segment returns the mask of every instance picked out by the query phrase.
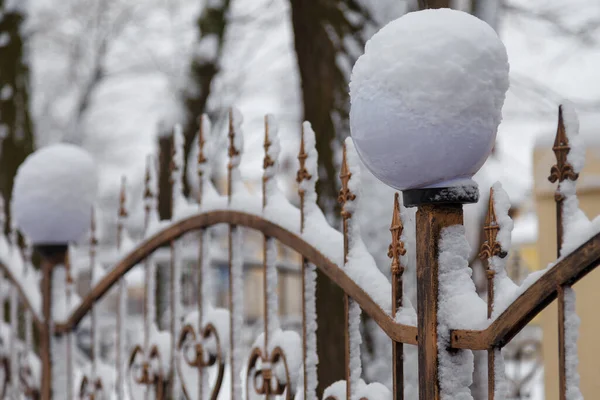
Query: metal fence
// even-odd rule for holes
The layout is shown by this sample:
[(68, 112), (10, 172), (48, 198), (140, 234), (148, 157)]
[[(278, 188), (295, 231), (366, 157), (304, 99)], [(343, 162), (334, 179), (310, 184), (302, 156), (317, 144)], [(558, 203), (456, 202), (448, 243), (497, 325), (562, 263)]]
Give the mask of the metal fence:
[[(521, 291), (498, 315), (494, 314), (495, 269), (491, 260), (505, 258), (509, 249), (503, 248), (498, 238), (500, 227), (492, 189), (485, 229), (486, 239), (480, 255), (487, 265), (488, 295), (488, 323), (480, 329), (461, 329), (440, 323), (440, 301), (443, 283), (439, 277), (443, 234), (449, 227), (463, 224), (462, 203), (476, 201), (478, 193), (404, 193), (405, 205), (416, 205), (417, 310), (403, 303), (403, 224), (398, 193), (391, 211), (391, 284), (377, 269), (369, 271), (369, 279), (384, 280), (381, 286), (367, 285), (355, 260), (368, 253), (362, 248), (357, 222), (352, 218), (359, 200), (357, 170), (355, 150), (347, 144), (340, 171), (343, 232), (330, 228), (316, 204), (316, 156), (314, 133), (305, 122), (298, 157), (297, 183), (300, 208), (279, 199), (274, 178), (280, 145), (268, 117), (265, 121), (262, 197), (245, 194), (239, 168), (241, 153), (239, 125), (231, 113), (229, 127), (227, 195), (219, 196), (209, 193), (206, 141), (207, 118), (203, 118), (199, 133), (198, 169), (200, 194), (193, 205), (182, 199), (182, 151), (176, 138), (172, 165), (173, 219), (160, 222), (157, 213), (157, 188), (153, 162), (148, 164), (145, 186), (145, 240), (131, 248), (125, 248), (126, 188), (123, 183), (118, 214), (117, 242), (123, 257), (106, 272), (95, 271), (97, 243), (95, 221), (91, 223), (89, 262), (92, 270), (92, 288), (79, 300), (74, 294), (66, 246), (48, 246), (37, 249), (43, 258), (38, 271), (31, 264), (31, 248), (20, 249), (16, 231), (0, 241), (4, 255), (1, 262), (3, 303), (1, 321), (0, 350), (1, 398), (162, 398), (215, 399), (221, 394), (235, 400), (255, 398), (316, 399), (317, 370), (315, 278), (317, 269), (343, 289), (345, 302), (345, 379), (326, 390), (325, 399), (404, 399), (404, 346), (418, 346), (419, 399), (440, 399), (447, 377), (439, 372), (449, 364), (458, 368), (470, 363), (467, 350), (487, 350), (489, 399), (498, 398), (496, 385), (501, 351), (545, 307), (557, 298), (559, 307), (560, 394), (565, 399), (570, 365), (566, 363), (565, 320), (570, 316), (570, 287), (600, 263), (600, 235), (596, 235), (558, 262)], [(243, 274), (242, 229), (254, 230), (263, 235), (263, 333), (258, 336), (248, 354), (243, 354)], [(393, 390), (374, 384), (366, 385), (360, 381), (360, 311), (371, 317), (388, 336), (393, 346)], [(301, 254), (302, 334), (281, 329), (277, 307), (277, 242)], [(226, 309), (214, 308), (210, 262), (211, 227), (220, 224), (228, 225), (229, 303)], [(145, 269), (142, 341), (128, 346), (125, 339), (127, 287), (126, 273), (139, 264)], [(197, 291), (195, 309), (183, 314), (178, 238), (196, 231), (198, 258), (195, 276)], [(102, 360), (99, 352), (98, 303), (113, 288), (118, 296), (114, 360)], [(169, 327), (165, 330), (158, 329), (156, 303), (156, 266), (152, 253), (166, 246), (170, 251)], [(551, 182), (578, 179), (566, 157), (570, 150), (560, 111), (554, 150), (558, 161), (551, 171)], [(77, 364), (74, 334), (85, 317), (91, 320), (91, 350), (89, 360)], [(557, 191), (557, 241), (559, 250), (562, 244), (564, 195)], [(416, 324), (408, 323), (401, 315), (416, 315)], [(444, 337), (448, 339), (448, 346), (440, 346)]]

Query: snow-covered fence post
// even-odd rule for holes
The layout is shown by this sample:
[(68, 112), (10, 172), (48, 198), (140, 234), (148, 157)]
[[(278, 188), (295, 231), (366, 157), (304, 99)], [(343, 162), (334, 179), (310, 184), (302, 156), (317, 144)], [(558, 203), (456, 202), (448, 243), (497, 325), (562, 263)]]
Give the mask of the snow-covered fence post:
[[(240, 227), (230, 224), (228, 237), (229, 257), (229, 296), (230, 318), (230, 361), (231, 395), (232, 400), (242, 400), (241, 374), (242, 370), (242, 333), (244, 321), (243, 306), (243, 271), (242, 244), (242, 232)], [(229, 144), (228, 153), (229, 159), (228, 166), (227, 186), (228, 206), (235, 202), (236, 195), (240, 195), (244, 189), (239, 168), (243, 146), (243, 138), (241, 130), (242, 116), (237, 109), (231, 108), (229, 115)]]
[(418, 313), (418, 328), (419, 346), (418, 350), (419, 368), (419, 394), (421, 399), (440, 399), (440, 393), (438, 369), (440, 354), (448, 349), (438, 347), (438, 296), (439, 277), (438, 271), (440, 251), (439, 244), (444, 229), (456, 225), (463, 225), (463, 214), (462, 205), (477, 202), (479, 195), (476, 185), (456, 188), (411, 189), (403, 191), (404, 203), (406, 207), (417, 207), (416, 220), (417, 293)]
[[(303, 359), (303, 400), (316, 400), (318, 381), (317, 369), (318, 359), (316, 329), (317, 329), (316, 312), (316, 267), (303, 256), (302, 261), (302, 319), (303, 331), (302, 337)], [(315, 134), (309, 122), (304, 122), (301, 131), (301, 139), (298, 157), (299, 167), (296, 178), (298, 185), (298, 192), (300, 200), (300, 232), (304, 233), (307, 217), (318, 211), (317, 198), (315, 187), (318, 176), (317, 152), (315, 148)]]

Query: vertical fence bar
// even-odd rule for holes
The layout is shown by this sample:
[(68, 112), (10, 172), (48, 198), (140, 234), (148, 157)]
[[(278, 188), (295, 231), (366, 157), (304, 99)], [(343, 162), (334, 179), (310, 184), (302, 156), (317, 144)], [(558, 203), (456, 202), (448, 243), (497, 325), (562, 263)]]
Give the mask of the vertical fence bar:
[[(74, 369), (73, 362), (74, 351), (73, 344), (73, 331), (71, 330), (66, 334), (67, 354), (66, 367), (67, 375), (66, 380), (67, 386), (66, 390), (67, 398), (70, 400), (74, 399), (73, 392)], [(71, 309), (71, 305), (73, 285), (73, 281), (71, 273), (71, 263), (70, 258), (67, 258), (65, 267), (66, 271), (66, 304), (69, 311)]]
[[(171, 241), (170, 246), (170, 311), (171, 355), (169, 360), (171, 381), (170, 388), (170, 394), (172, 398), (178, 398), (180, 393), (180, 382), (178, 372), (176, 367), (177, 357), (177, 338), (180, 330), (181, 316), (181, 277), (182, 261), (179, 254), (179, 246), (175, 241)], [(171, 165), (171, 187), (172, 191), (171, 212), (172, 219), (176, 217), (182, 194), (183, 185), (182, 181), (184, 164), (183, 145), (183, 136), (180, 125), (176, 125), (174, 130)]]
[[(207, 243), (207, 229), (201, 229), (199, 233), (198, 254), (198, 265), (196, 272), (197, 296), (196, 295), (198, 316), (197, 324), (198, 328), (197, 334), (199, 338), (198, 340), (202, 340), (203, 323), (205, 302), (207, 297), (205, 292), (206, 288), (205, 276), (209, 273), (210, 266), (205, 264), (205, 246)], [(202, 204), (204, 189), (204, 180), (211, 178), (205, 175), (208, 160), (205, 155), (204, 146), (206, 142), (205, 135), (208, 134), (209, 126), (208, 115), (202, 114), (198, 120), (199, 127), (198, 134), (198, 154), (197, 163), (198, 185), (198, 189), (197, 202), (200, 209)], [(200, 361), (197, 368), (198, 372), (198, 400), (203, 400), (204, 396), (205, 378), (204, 370)]]
[[(119, 399), (125, 399), (125, 373), (124, 369), (125, 361), (125, 343), (126, 337), (125, 328), (125, 324), (127, 300), (127, 287), (125, 278), (124, 276), (119, 279), (118, 290), (117, 330), (116, 341), (116, 352), (117, 394)], [(123, 176), (121, 184), (121, 189), (119, 203), (117, 231), (117, 249), (120, 254), (123, 250), (123, 246), (125, 231), (124, 222), (128, 214), (126, 206), (126, 180)]]
[[(486, 266), (487, 290), (487, 317), (489, 320), (492, 316), (494, 306), (495, 290), (494, 284), (496, 272), (493, 267), (491, 259), (495, 257), (505, 258), (506, 254), (497, 240), (497, 235), (499, 231), (500, 227), (497, 221), (495, 208), (494, 189), (490, 188), (487, 213), (484, 228), (485, 240), (482, 245), (480, 251), (479, 256)], [(488, 399), (493, 400), (495, 396), (496, 386), (495, 376), (496, 368), (496, 358), (498, 350), (494, 348), (487, 351), (488, 361)]]
[[(91, 307), (91, 328), (90, 332), (91, 346), (91, 379), (88, 380), (88, 385), (95, 398), (97, 389), (99, 385), (98, 367), (99, 347), (99, 340), (97, 332), (98, 324), (97, 306), (95, 301)], [(98, 239), (97, 240), (96, 221), (96, 209), (93, 208), (91, 216), (89, 246), (89, 256), (90, 266), (92, 270), (92, 285), (98, 277), (94, 274), (98, 273), (96, 266), (96, 258)]]
[[(556, 225), (557, 257), (560, 257), (563, 240), (564, 231), (563, 220), (563, 206), (564, 196), (561, 192), (561, 183), (566, 180), (576, 181), (579, 174), (574, 171), (573, 167), (568, 161), (567, 157), (570, 151), (569, 140), (565, 128), (563, 117), (563, 106), (559, 106), (557, 131), (553, 148), (557, 162), (551, 169), (551, 173), (548, 179), (552, 183), (558, 182), (558, 187), (555, 193), (556, 211)], [(557, 288), (558, 316), (559, 363), (559, 387), (561, 400), (566, 400), (566, 363), (565, 340), (565, 289), (570, 288), (567, 284), (565, 287), (561, 286)]]
[[(399, 194), (395, 192), (392, 221), (390, 228), (392, 239), (388, 252), (388, 256), (392, 259), (391, 267), (392, 281), (392, 318), (395, 319), (396, 315), (403, 305), (403, 273), (405, 269), (400, 260), (400, 256), (406, 255), (406, 250), (401, 239), (403, 228), (400, 212), (399, 198)], [(393, 396), (394, 400), (404, 400), (404, 370), (403, 366), (404, 358), (404, 348), (402, 343), (392, 340), (392, 347), (393, 388)]]
[[(241, 335), (243, 328), (243, 292), (243, 261), (241, 257), (241, 233), (240, 228), (234, 225), (230, 225), (228, 234), (229, 264), (229, 288), (230, 324), (230, 364), (231, 396), (232, 400), (242, 400), (242, 392), (240, 378), (241, 370), (240, 347)], [(231, 205), (236, 185), (240, 178), (239, 166), (241, 150), (238, 146), (240, 139), (241, 132), (237, 132), (240, 122), (236, 114), (234, 122), (234, 110), (231, 109), (229, 115), (229, 146), (228, 153), (229, 157), (227, 183), (228, 189), (228, 204)]]
[[(356, 333), (352, 323), (351, 317), (355, 317), (357, 305), (354, 301), (348, 294), (344, 293), (345, 323), (345, 333), (344, 337), (345, 347), (345, 368), (346, 390), (346, 399), (349, 400), (353, 399), (352, 374), (352, 359), (354, 348), (353, 343), (359, 339), (355, 337)], [(344, 264), (348, 263), (349, 243), (349, 220), (353, 214), (346, 209), (346, 202), (356, 200), (356, 195), (351, 192), (348, 185), (352, 175), (348, 167), (347, 158), (347, 149), (344, 143), (343, 150), (343, 156), (340, 173), (340, 177), (342, 185), (338, 198), (338, 202), (342, 205), (342, 212), (341, 210), (343, 233), (344, 259)]]
[[(303, 358), (303, 388), (304, 400), (317, 400), (316, 392), (318, 384), (317, 366), (318, 362), (316, 330), (316, 267), (303, 256), (302, 261), (302, 317), (303, 329), (302, 336)], [(300, 200), (300, 232), (304, 233), (307, 217), (318, 208), (316, 203), (317, 199), (315, 185), (318, 178), (317, 169), (317, 153), (315, 147), (315, 135), (309, 122), (305, 121), (302, 125), (300, 147), (298, 156), (299, 166), (296, 178), (298, 185), (298, 192)]]

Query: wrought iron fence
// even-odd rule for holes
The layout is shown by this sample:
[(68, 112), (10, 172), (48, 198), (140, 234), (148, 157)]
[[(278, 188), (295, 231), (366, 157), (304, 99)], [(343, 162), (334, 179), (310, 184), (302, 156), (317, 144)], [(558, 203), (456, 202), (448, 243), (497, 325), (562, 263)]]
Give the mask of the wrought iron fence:
[[(469, 350), (488, 351), (488, 397), (498, 399), (503, 355), (500, 351), (543, 309), (556, 298), (559, 305), (560, 394), (566, 399), (569, 377), (576, 373), (566, 361), (566, 352), (574, 350), (565, 338), (565, 320), (573, 314), (571, 286), (600, 263), (600, 234), (596, 234), (571, 253), (561, 256), (565, 191), (556, 191), (559, 260), (542, 274), (528, 280), (513, 293), (515, 298), (498, 305), (496, 287), (499, 276), (506, 276), (501, 261), (508, 253), (499, 235), (507, 210), (498, 210), (499, 187), (491, 190), (485, 230), (486, 240), (479, 255), (487, 264), (488, 296), (485, 324), (477, 328), (453, 326), (444, 314), (449, 289), (441, 276), (448, 273), (447, 260), (454, 255), (448, 232), (461, 232), (463, 203), (477, 201), (478, 191), (455, 192), (446, 190), (404, 193), (404, 206), (416, 206), (417, 310), (403, 301), (404, 244), (400, 198), (396, 193), (391, 212), (391, 241), (388, 254), (391, 260), (391, 283), (376, 267), (361, 241), (358, 224), (353, 218), (360, 196), (360, 168), (351, 140), (345, 143), (340, 175), (342, 188), (339, 195), (343, 225), (341, 233), (328, 225), (316, 203), (317, 158), (314, 133), (307, 122), (303, 125), (297, 176), (299, 209), (284, 200), (274, 180), (279, 153), (279, 141), (270, 116), (265, 119), (262, 197), (246, 193), (239, 170), (242, 147), (239, 114), (230, 112), (229, 131), (227, 195), (215, 195), (206, 171), (208, 118), (201, 118), (198, 160), (199, 194), (194, 205), (183, 198), (181, 133), (176, 132), (172, 165), (173, 209), (171, 221), (159, 221), (157, 211), (157, 187), (153, 161), (148, 161), (144, 197), (145, 217), (144, 240), (131, 248), (126, 248), (127, 189), (123, 180), (118, 213), (117, 242), (122, 258), (106, 272), (97, 266), (96, 220), (91, 221), (89, 264), (92, 271), (92, 289), (79, 300), (74, 294), (67, 249), (63, 245), (37, 248), (43, 258), (39, 271), (32, 267), (30, 245), (21, 250), (14, 227), (9, 238), (0, 237), (3, 304), (8, 301), (8, 316), (2, 308), (0, 344), (1, 397), (52, 398), (163, 398), (214, 399), (229, 392), (232, 399), (263, 397), (316, 399), (318, 351), (316, 344), (316, 305), (315, 282), (317, 269), (343, 289), (345, 304), (345, 379), (325, 390), (324, 399), (404, 399), (404, 345), (418, 346), (419, 399), (439, 399), (450, 390), (468, 390), (468, 381), (449, 382), (448, 368), (469, 368)], [(243, 274), (242, 229), (251, 229), (263, 234), (263, 333), (257, 337), (249, 353), (243, 354)], [(368, 314), (390, 338), (393, 346), (393, 390), (361, 381), (360, 346), (360, 312)], [(301, 334), (281, 329), (277, 307), (277, 242), (301, 254), (302, 315)], [(211, 226), (228, 224), (229, 300), (228, 309), (214, 308), (210, 261), (207, 249), (212, 245)], [(142, 341), (128, 347), (125, 340), (127, 285), (125, 274), (139, 264), (145, 269)], [(179, 237), (197, 231), (198, 266), (195, 271), (197, 292), (195, 310), (182, 314)], [(118, 297), (115, 355), (112, 365), (100, 357), (98, 331), (98, 303), (114, 287)], [(165, 331), (157, 326), (155, 250), (167, 246), (170, 252), (170, 324)], [(551, 182), (575, 181), (578, 177), (568, 159), (570, 148), (560, 110), (555, 146), (557, 164), (551, 168)], [(91, 320), (91, 349), (89, 362), (75, 366), (75, 330), (87, 315)]]

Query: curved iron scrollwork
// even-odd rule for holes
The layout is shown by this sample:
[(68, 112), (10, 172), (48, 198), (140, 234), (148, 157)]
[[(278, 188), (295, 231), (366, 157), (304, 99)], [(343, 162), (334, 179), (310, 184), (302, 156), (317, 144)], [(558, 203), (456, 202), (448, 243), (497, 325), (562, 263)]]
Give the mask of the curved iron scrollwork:
[[(154, 386), (156, 393), (156, 399), (160, 400), (164, 398), (165, 386), (166, 380), (162, 368), (162, 361), (158, 347), (154, 345), (151, 347), (148, 355), (146, 355), (142, 346), (138, 345), (132, 351), (129, 362), (129, 368), (134, 382), (139, 385)], [(141, 364), (136, 364), (137, 356), (141, 356), (142, 360)]]
[(84, 376), (81, 382), (79, 389), (79, 398), (83, 400), (96, 400), (100, 399), (103, 391), (103, 384), (101, 378), (97, 377), (98, 378), (92, 379), (88, 378), (88, 376)]
[[(221, 340), (215, 326), (211, 324), (207, 324), (202, 330), (199, 338), (193, 326), (187, 323), (181, 330), (178, 342), (178, 349), (182, 354), (182, 358), (188, 366), (197, 369), (199, 380), (201, 380), (203, 370), (210, 367), (216, 366), (217, 370), (217, 376), (212, 386), (210, 400), (216, 400), (219, 394), (223, 380), (225, 367), (225, 363), (221, 346)], [(188, 399), (192, 398), (186, 382), (182, 378), (182, 387), (184, 394)], [(212, 338), (215, 340), (216, 345), (213, 351), (205, 346), (206, 341)], [(176, 366), (180, 369), (180, 363)]]
[[(250, 354), (247, 371), (246, 388), (246, 398), (249, 398), (249, 386), (251, 381), (255, 392), (260, 395), (285, 395), (285, 400), (291, 400), (293, 396), (291, 389), (291, 382), (288, 364), (285, 353), (281, 347), (275, 347), (268, 357), (260, 347), (254, 347)], [(283, 366), (283, 370), (285, 375), (285, 380), (281, 381), (282, 375), (273, 372), (279, 369), (278, 366)], [(260, 370), (258, 366), (259, 359), (261, 361)]]

